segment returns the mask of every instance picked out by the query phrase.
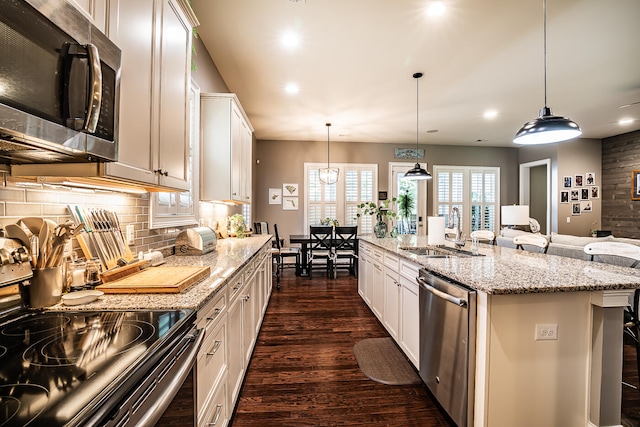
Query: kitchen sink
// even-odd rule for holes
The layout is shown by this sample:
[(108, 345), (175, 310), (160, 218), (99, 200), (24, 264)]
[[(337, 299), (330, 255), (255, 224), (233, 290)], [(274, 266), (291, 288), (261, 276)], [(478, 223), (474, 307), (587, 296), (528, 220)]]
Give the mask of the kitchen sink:
[(465, 250), (456, 248), (427, 246), (428, 247), (400, 247), (399, 249), (413, 254), (422, 257), (437, 258), (460, 257), (483, 256), (485, 255), (481, 254), (474, 254), (470, 251)]

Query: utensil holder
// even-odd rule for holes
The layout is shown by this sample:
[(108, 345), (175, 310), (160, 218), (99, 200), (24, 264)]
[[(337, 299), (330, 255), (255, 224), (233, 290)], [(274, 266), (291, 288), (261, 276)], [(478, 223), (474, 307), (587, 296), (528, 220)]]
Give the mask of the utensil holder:
[(62, 292), (65, 274), (64, 273), (64, 266), (39, 269), (33, 269), (33, 276), (29, 290), (29, 306), (32, 308), (41, 308), (53, 305), (60, 301)]

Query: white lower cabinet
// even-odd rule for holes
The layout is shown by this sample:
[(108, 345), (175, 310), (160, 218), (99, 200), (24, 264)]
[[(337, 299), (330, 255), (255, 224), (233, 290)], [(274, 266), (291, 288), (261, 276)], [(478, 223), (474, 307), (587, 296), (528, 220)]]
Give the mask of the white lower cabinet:
[(400, 327), (399, 342), (400, 346), (407, 356), (417, 369), (419, 369), (419, 350), (420, 346), (419, 339), (419, 287), (416, 281), (418, 274), (419, 267), (410, 262), (401, 259), (399, 280), (401, 288), (400, 303)]
[(196, 390), (197, 426), (227, 426), (241, 388), (271, 292), (271, 257), (266, 246), (244, 268), (233, 276), (224, 289), (203, 308), (198, 311), (198, 326), (206, 335), (196, 363)]
[[(205, 337), (203, 344), (198, 354), (195, 368), (196, 382), (196, 402), (198, 426), (209, 425), (207, 419), (212, 406), (220, 404), (225, 411), (227, 406), (225, 392), (224, 402), (220, 402), (221, 398), (214, 398), (222, 388), (226, 390), (227, 376), (227, 319), (226, 315), (227, 301), (227, 294), (223, 289), (203, 309), (198, 312), (198, 325)], [(221, 412), (221, 425), (226, 424), (227, 420), (227, 412)]]
[(415, 367), (419, 369), (419, 298), (417, 279), (420, 266), (408, 260), (399, 258), (395, 253), (387, 251), (365, 242), (360, 241), (360, 250), (358, 286), (358, 291), (365, 302), (382, 323), (389, 334), (398, 344)]

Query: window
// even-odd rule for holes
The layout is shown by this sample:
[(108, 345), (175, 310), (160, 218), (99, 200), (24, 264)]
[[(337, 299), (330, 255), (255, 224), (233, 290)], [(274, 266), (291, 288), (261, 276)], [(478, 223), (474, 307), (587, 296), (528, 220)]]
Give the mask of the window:
[(319, 181), (318, 168), (327, 166), (324, 164), (305, 163), (305, 230), (311, 225), (319, 224), (325, 218), (337, 219), (340, 225), (359, 225), (359, 233), (373, 233), (373, 221), (368, 215), (367, 218), (361, 217), (359, 222), (355, 219), (358, 212), (357, 205), (361, 203), (377, 200), (377, 179), (377, 164), (338, 164), (332, 163), (331, 166), (339, 168), (339, 178), (337, 183), (330, 185), (323, 184)]
[(448, 224), (450, 211), (455, 207), (459, 209), (463, 229), (466, 235), (473, 231), (483, 229), (497, 232), (497, 206), (499, 206), (499, 168), (477, 167), (434, 166), (434, 179), (436, 216), (445, 216), (445, 220)]

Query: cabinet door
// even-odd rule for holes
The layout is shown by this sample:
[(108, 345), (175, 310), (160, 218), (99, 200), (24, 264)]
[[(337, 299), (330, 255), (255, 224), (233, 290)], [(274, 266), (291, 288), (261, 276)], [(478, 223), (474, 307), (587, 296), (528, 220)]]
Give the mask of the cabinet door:
[(370, 281), (372, 288), (372, 309), (375, 314), (381, 322), (383, 318), (384, 308), (384, 276), (382, 264), (376, 260), (372, 260), (372, 280)]
[(251, 203), (252, 195), (252, 167), (253, 163), (252, 158), (252, 132), (245, 121), (243, 119), (241, 129), (241, 134), (242, 154), (243, 158), (242, 163), (243, 170), (242, 175), (242, 187), (243, 201), (247, 203)]
[(399, 337), (400, 313), (400, 283), (398, 280), (398, 275), (396, 270), (386, 267), (384, 269), (384, 319), (383, 324), (391, 336), (397, 341)]
[(161, 28), (158, 101), (159, 106), (158, 141), (158, 154), (159, 184), (174, 188), (188, 190), (188, 173), (189, 121), (188, 94), (190, 89), (191, 53), (191, 27), (175, 0), (163, 0), (160, 23)]
[(66, 0), (72, 5), (79, 10), (89, 18), (90, 18), (93, 24), (104, 33), (107, 34), (106, 28), (107, 20), (106, 16), (107, 8), (107, 0)]
[(226, 358), (227, 351), (226, 340), (227, 335), (226, 331), (227, 321), (221, 322), (214, 328), (207, 329), (204, 333), (208, 334), (198, 355), (196, 364), (197, 382), (197, 404), (198, 418), (201, 419), (208, 410), (212, 397), (220, 383), (225, 382), (225, 376), (227, 363)]
[(233, 407), (241, 386), (245, 368), (243, 348), (243, 314), (242, 316), (243, 301), (242, 294), (230, 304), (228, 312), (228, 337), (227, 341), (228, 345), (228, 379), (229, 389), (231, 393), (230, 407)]
[(417, 369), (419, 368), (419, 289), (416, 281), (400, 275), (401, 292), (400, 301), (401, 310), (400, 337), (400, 346)]
[(153, 36), (156, 32), (156, 21), (154, 13), (155, 0), (138, 0), (134, 1), (112, 0), (110, 4), (110, 11), (108, 37), (122, 49), (120, 93), (118, 162), (105, 163), (105, 170), (108, 175), (130, 179), (143, 183), (155, 184), (157, 180), (153, 170), (152, 118), (155, 111), (153, 103), (154, 87), (153, 71), (154, 67), (155, 45)]
[(256, 334), (256, 323), (258, 319), (256, 319), (256, 294), (255, 290), (256, 276), (254, 271), (254, 273), (249, 280), (245, 282), (243, 300), (243, 345), (245, 368), (248, 365), (255, 342)]
[(231, 199), (240, 202), (245, 202), (243, 180), (242, 174), (246, 172), (243, 168), (243, 162), (244, 158), (243, 153), (243, 145), (242, 141), (243, 135), (243, 119), (239, 109), (235, 103), (232, 104), (231, 131), (232, 131), (231, 140)]

